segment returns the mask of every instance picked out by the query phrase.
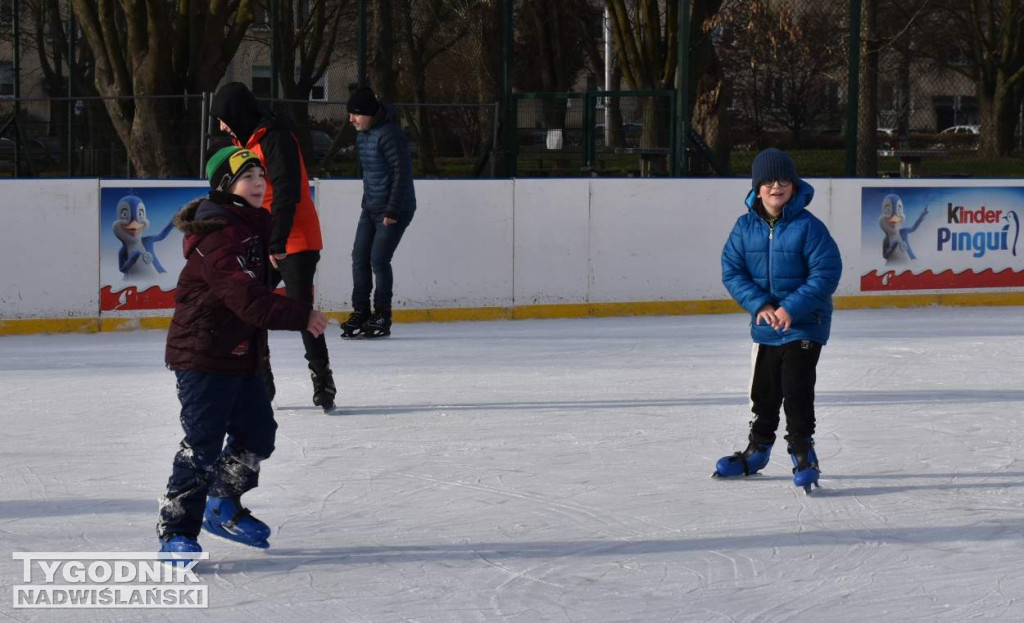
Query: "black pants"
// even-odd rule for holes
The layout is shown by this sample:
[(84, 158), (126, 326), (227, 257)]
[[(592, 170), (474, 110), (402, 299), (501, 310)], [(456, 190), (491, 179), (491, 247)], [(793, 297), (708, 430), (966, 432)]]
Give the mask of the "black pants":
[[(287, 297), (312, 304), (314, 296), (313, 287), (313, 280), (320, 257), (319, 251), (305, 251), (287, 255), (284, 259), (278, 260), (278, 269), (270, 271), (270, 287), (274, 290), (283, 279)], [(315, 337), (304, 329), (301, 334), (305, 350), (306, 360), (312, 365), (325, 368), (329, 367), (329, 358), (325, 336)]]
[(157, 530), (161, 537), (180, 534), (195, 538), (200, 532), (207, 496), (222, 497), (239, 496), (257, 486), (260, 462), (270, 456), (274, 449), (277, 425), (262, 379), (258, 374), (247, 378), (234, 377), (191, 371), (178, 371), (177, 375), (177, 392), (181, 407), (180, 417), (184, 435), (173, 461), (172, 475), (160, 504)]
[[(403, 221), (385, 226), (382, 220), (384, 216), (374, 216), (364, 209), (358, 220), (352, 254), (353, 287), (352, 298), (353, 310), (370, 310), (371, 291), (373, 291), (373, 302), (375, 310), (391, 310), (393, 287), (393, 274), (391, 263), (394, 254), (406, 228), (412, 220), (412, 213), (403, 216)], [(374, 291), (374, 280), (377, 284)]]
[(815, 430), (814, 391), (816, 380), (816, 367), (821, 351), (821, 344), (807, 340), (792, 342), (779, 346), (755, 345), (756, 349), (750, 395), (753, 415), (750, 426), (752, 439), (764, 443), (774, 443), (780, 420), (780, 408), (785, 409), (787, 438), (790, 443), (813, 436)]

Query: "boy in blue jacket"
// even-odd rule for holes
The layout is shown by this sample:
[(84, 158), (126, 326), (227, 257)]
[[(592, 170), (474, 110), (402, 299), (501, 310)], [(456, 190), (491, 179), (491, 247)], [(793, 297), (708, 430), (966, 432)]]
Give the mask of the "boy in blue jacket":
[(813, 188), (798, 177), (791, 157), (772, 147), (759, 153), (752, 166), (752, 189), (746, 199), (747, 212), (737, 220), (722, 252), (723, 283), (733, 298), (751, 314), (753, 372), (750, 393), (753, 414), (750, 423), (749, 444), (746, 450), (718, 460), (714, 476), (723, 477), (755, 474), (767, 465), (780, 421), (780, 408), (785, 409), (788, 450), (793, 462), (794, 484), (808, 492), (816, 485), (820, 471), (813, 441), (815, 429), (814, 394), (817, 361), (830, 333), (833, 294), (843, 272), (840, 253), (826, 226), (806, 209), (815, 194)]

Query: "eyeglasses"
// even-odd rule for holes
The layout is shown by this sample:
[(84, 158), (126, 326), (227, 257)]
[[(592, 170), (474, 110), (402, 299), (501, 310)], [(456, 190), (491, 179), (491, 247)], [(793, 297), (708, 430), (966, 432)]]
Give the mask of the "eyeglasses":
[(776, 184), (781, 188), (786, 188), (791, 186), (793, 182), (788, 179), (775, 179), (773, 180), (762, 180), (759, 184), (759, 186), (771, 187)]

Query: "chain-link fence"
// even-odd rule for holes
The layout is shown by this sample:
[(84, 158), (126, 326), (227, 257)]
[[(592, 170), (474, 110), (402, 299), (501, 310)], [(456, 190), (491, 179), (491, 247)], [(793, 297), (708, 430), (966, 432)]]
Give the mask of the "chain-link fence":
[[(1000, 49), (1000, 36), (1024, 38), (1024, 26), (967, 29), (962, 24), (998, 25), (1009, 22), (994, 3), (963, 3), (952, 0), (882, 0), (823, 3), (810, 0), (726, 0), (711, 14), (702, 1), (655, 3), (659, 11), (642, 11), (643, 2), (567, 0), (556, 5), (538, 0), (455, 0), (430, 7), (410, 0), (323, 0), (304, 13), (278, 14), (289, 1), (256, 1), (257, 12), (219, 82), (245, 82), (265, 105), (292, 118), (311, 174), (322, 177), (355, 177), (359, 174), (345, 102), (353, 89), (365, 82), (395, 106), (411, 143), (417, 177), (746, 175), (756, 151), (772, 145), (791, 151), (804, 176), (1021, 176), (1023, 88), (1012, 80), (1024, 60), (974, 57), (972, 50)], [(99, 97), (91, 51), (65, 0), (51, 2), (0, 0), (0, 176), (118, 177), (199, 175), (203, 157), (218, 138), (207, 116), (208, 94), (184, 94), (159, 102), (149, 96)], [(676, 44), (685, 45), (689, 96), (680, 102)], [(693, 6), (689, 31), (681, 32), (673, 7)], [(111, 118), (155, 110), (156, 118), (116, 125)], [(167, 154), (155, 165), (139, 161), (145, 149)], [(147, 136), (166, 137), (147, 146)], [(633, 42), (628, 33), (647, 33)]]

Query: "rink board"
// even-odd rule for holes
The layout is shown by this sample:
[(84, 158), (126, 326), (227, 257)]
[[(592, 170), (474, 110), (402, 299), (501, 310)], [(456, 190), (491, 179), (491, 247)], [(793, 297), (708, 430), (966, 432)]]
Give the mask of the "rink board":
[[(531, 179), (523, 180), (417, 180), (418, 211), (395, 256), (395, 315), (397, 321), (424, 321), (737, 312), (721, 283), (720, 250), (733, 224), (745, 209), (741, 201), (750, 187), (746, 179)], [(0, 180), (8, 215), (0, 241), (6, 267), (0, 280), (0, 334), (164, 327), (169, 320), (175, 274), (180, 270), (180, 233), (173, 231), (154, 246), (165, 272), (133, 289), (119, 281), (117, 247), (107, 221), (112, 192), (163, 193), (164, 201), (151, 223), (154, 233), (168, 222), (169, 205), (190, 192), (203, 193), (204, 181), (76, 180)], [(877, 207), (863, 202), (870, 191), (942, 198), (942, 191), (966, 193), (977, 203), (1022, 189), (1024, 182), (1013, 180), (868, 180), (812, 179), (816, 194), (810, 210), (828, 225), (841, 250), (845, 271), (835, 298), (839, 307), (943, 305), (1015, 305), (1024, 303), (1024, 288), (985, 285), (1007, 283), (1024, 274), (1024, 262), (1018, 262), (1019, 233), (1005, 211), (972, 204), (978, 214), (1000, 215), (998, 223), (960, 223), (953, 205), (929, 205), (924, 228), (913, 234), (918, 263), (888, 271), (877, 250), (884, 235), (875, 226)], [(316, 180), (315, 191), (325, 244), (315, 283), (318, 306), (336, 319), (347, 314), (352, 287), (350, 254), (363, 187), (360, 180)], [(868, 276), (878, 275), (899, 285), (900, 277), (939, 274), (961, 277), (968, 273), (991, 277), (954, 288), (866, 290)], [(949, 230), (968, 242), (980, 240), (1007, 247), (980, 257), (960, 252), (954, 264), (933, 266), (935, 230), (949, 237)], [(908, 218), (922, 207), (907, 203)]]

